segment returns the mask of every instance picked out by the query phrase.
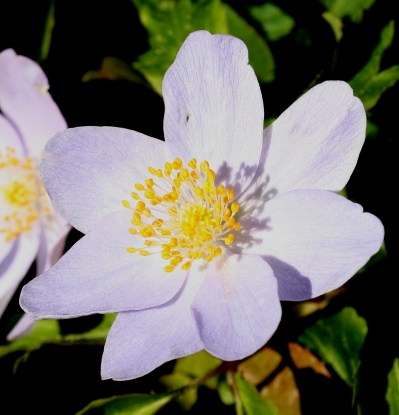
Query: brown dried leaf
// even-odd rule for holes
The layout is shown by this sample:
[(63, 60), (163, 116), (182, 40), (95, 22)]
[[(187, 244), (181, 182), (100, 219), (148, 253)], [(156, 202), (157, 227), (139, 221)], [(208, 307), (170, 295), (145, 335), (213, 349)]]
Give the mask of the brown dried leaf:
[(279, 413), (286, 415), (301, 415), (300, 398), (300, 394), (296, 384), (293, 372), (289, 367), (285, 367), (282, 371), (277, 374), (271, 382), (260, 391), (260, 395), (263, 400), (272, 405), (277, 409)]
[(317, 373), (326, 377), (331, 378), (331, 374), (330, 373), (323, 362), (318, 359), (309, 349), (303, 347), (297, 343), (289, 342), (288, 347), (291, 358), (294, 364), (298, 369), (311, 368)]
[(255, 354), (248, 359), (238, 365), (238, 370), (243, 376), (245, 380), (254, 385), (257, 385), (263, 381), (277, 368), (280, 363), (282, 359), (281, 355), (273, 349), (267, 347)]

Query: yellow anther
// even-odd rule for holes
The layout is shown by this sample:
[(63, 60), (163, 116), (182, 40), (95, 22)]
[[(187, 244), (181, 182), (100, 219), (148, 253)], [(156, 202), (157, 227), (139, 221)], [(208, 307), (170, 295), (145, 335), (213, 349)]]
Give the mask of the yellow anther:
[(211, 262), (214, 257), (213, 254), (208, 254), (207, 256), (206, 254), (205, 261), (209, 263), (210, 262)]
[(126, 200), (122, 200), (122, 202), (123, 206), (129, 209), (131, 209), (131, 207), (128, 201)]
[(126, 251), (129, 253), (135, 253), (139, 250), (137, 248), (129, 247), (125, 249), (127, 250)]
[(190, 269), (192, 265), (192, 261), (184, 263), (181, 267), (182, 270), (186, 270)]
[(154, 186), (154, 181), (151, 177), (150, 179), (145, 180), (145, 182), (147, 186), (148, 187), (150, 188)]
[[(144, 181), (145, 186), (139, 183), (134, 186), (143, 193), (141, 197), (136, 193), (131, 193), (132, 198), (138, 201), (131, 222), (135, 227), (128, 229), (130, 233), (144, 238), (144, 246), (148, 249), (132, 248), (143, 256), (158, 252), (162, 258), (169, 261), (168, 265), (164, 268), (166, 272), (172, 272), (179, 263), (184, 271), (191, 267), (193, 260), (203, 259), (208, 262), (221, 255), (223, 250), (219, 243), (224, 242), (227, 246), (234, 241), (234, 234), (225, 234), (229, 230), (239, 230), (240, 226), (233, 216), (239, 211), (239, 203), (230, 203), (234, 197), (233, 189), (227, 189), (222, 185), (215, 187), (216, 175), (206, 160), (199, 164), (200, 175), (196, 160), (191, 158), (186, 169), (181, 159), (177, 158), (171, 163), (166, 162), (164, 172), (151, 166), (147, 169), (154, 177)], [(140, 197), (147, 199), (148, 206), (157, 206), (152, 212)], [(157, 217), (158, 212), (166, 216), (161, 219)], [(161, 247), (161, 251), (152, 251), (156, 247)], [(157, 182), (157, 177), (163, 177), (162, 182)], [(153, 190), (156, 185), (157, 191)]]
[(204, 173), (206, 173), (208, 171), (209, 167), (209, 163), (207, 161), (203, 161), (205, 162), (200, 163), (200, 170)]
[(151, 211), (148, 209), (146, 208), (142, 210), (142, 214), (148, 218), (151, 217)]
[(204, 196), (204, 190), (202, 188), (196, 187), (195, 189), (195, 193), (199, 196), (203, 198)]
[(240, 206), (239, 205), (237, 202), (233, 202), (231, 206), (231, 211), (234, 215), (235, 214), (238, 212)]

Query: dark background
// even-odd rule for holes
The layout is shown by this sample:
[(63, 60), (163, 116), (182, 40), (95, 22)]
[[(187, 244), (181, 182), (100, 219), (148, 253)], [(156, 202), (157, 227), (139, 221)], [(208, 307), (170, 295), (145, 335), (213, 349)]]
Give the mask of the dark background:
[[(81, 83), (82, 76), (89, 70), (98, 69), (104, 56), (114, 56), (131, 63), (148, 49), (147, 35), (138, 18), (137, 12), (129, 0), (102, 2), (91, 0), (55, 0), (55, 24), (49, 56), (41, 64), (49, 79), (51, 93), (70, 127), (89, 125), (105, 125), (129, 128), (162, 139), (163, 105), (162, 98), (144, 86), (124, 81), (99, 80)], [(386, 378), (394, 357), (399, 355), (398, 340), (394, 337), (398, 326), (397, 269), (394, 265), (398, 250), (397, 224), (398, 154), (399, 84), (385, 92), (372, 111), (372, 121), (380, 127), (378, 137), (367, 139), (354, 173), (347, 187), (349, 197), (380, 218), (385, 226), (388, 257), (347, 284), (347, 292), (334, 301), (324, 314), (331, 314), (346, 305), (352, 305), (367, 320), (369, 331), (361, 354), (364, 372), (361, 397), (366, 414), (388, 414), (385, 400)], [(321, 16), (324, 9), (317, 1), (279, 1), (275, 3), (295, 19), (296, 27), (290, 35), (276, 42), (269, 43), (276, 61), (276, 81), (262, 85), (265, 108), (265, 118), (276, 117), (304, 92), (318, 75), (320, 82), (330, 79), (349, 80), (367, 61), (374, 46), (378, 43), (380, 31), (389, 21), (398, 17), (394, 13), (395, 1), (378, 0), (365, 14), (361, 24), (355, 24), (344, 18), (344, 35), (338, 49), (331, 29)], [(72, 415), (94, 399), (127, 393), (161, 391), (162, 387), (157, 382), (159, 376), (172, 371), (173, 363), (168, 363), (144, 378), (126, 382), (100, 381), (101, 346), (66, 346), (48, 345), (35, 352), (13, 372), (14, 361), (23, 353), (14, 353), (0, 360), (1, 403), (0, 412), (6, 414), (30, 413)], [(45, 20), (50, 1), (35, 1), (3, 2), (1, 8), (0, 51), (10, 47), (34, 60), (38, 58)], [(354, 414), (351, 404), (351, 391), (338, 379), (322, 381), (312, 373), (307, 372), (295, 379), (301, 392), (302, 414)], [(281, 348), (289, 340), (293, 340), (313, 319), (308, 319), (299, 325), (291, 319), (293, 303), (284, 303), (283, 321), (270, 343)], [(216, 393), (200, 387), (200, 398), (192, 413), (234, 413), (233, 407), (225, 407), (219, 401)], [(99, 315), (60, 322), (63, 333), (84, 332), (99, 323)], [(18, 303), (19, 289), (0, 322), (2, 339), (16, 315), (21, 312)], [(395, 34), (394, 45), (385, 53), (381, 70), (399, 63), (399, 35)], [(248, 2), (227, 1), (261, 33), (261, 28), (250, 16), (245, 7), (250, 4), (263, 4), (265, 0)], [(298, 29), (305, 29), (311, 40), (311, 46), (302, 45), (298, 35)], [(74, 230), (67, 240), (67, 249), (82, 236)], [(159, 413), (177, 413), (181, 410), (174, 403)], [(23, 283), (34, 277), (33, 265)]]

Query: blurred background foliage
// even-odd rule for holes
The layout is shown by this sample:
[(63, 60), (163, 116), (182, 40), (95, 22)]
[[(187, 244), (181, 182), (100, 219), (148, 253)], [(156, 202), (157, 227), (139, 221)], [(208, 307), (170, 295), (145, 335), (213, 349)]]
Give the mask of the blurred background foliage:
[[(18, 53), (39, 61), (48, 76), (52, 94), (70, 126), (105, 125), (129, 128), (162, 139), (163, 102), (161, 85), (163, 77), (189, 32), (205, 29), (213, 33), (231, 34), (242, 39), (248, 46), (250, 60), (261, 85), (265, 110), (265, 125), (269, 124), (296, 99), (314, 85), (331, 78), (348, 81), (366, 108), (368, 118), (367, 139), (355, 171), (343, 194), (380, 218), (386, 229), (385, 247), (344, 287), (311, 301), (283, 304), (283, 319), (277, 331), (266, 347), (244, 361), (224, 363), (204, 352), (165, 364), (143, 378), (125, 382), (100, 381), (100, 363), (103, 345), (114, 315), (85, 317), (72, 320), (39, 322), (27, 337), (8, 343), (5, 337), (22, 313), (18, 304), (19, 288), (0, 322), (1, 413), (82, 414), (142, 414), (191, 413), (264, 415), (358, 414), (399, 415), (399, 341), (396, 335), (399, 312), (396, 285), (397, 267), (393, 263), (398, 252), (396, 191), (397, 187), (399, 67), (399, 38), (394, 24), (398, 21), (394, 2), (387, 0), (224, 1), (216, 0), (117, 0), (110, 2), (83, 0), (30, 2), (26, 1), (2, 3), (1, 18), (13, 24), (0, 26), (0, 51), (11, 46)], [(67, 249), (82, 236), (74, 229), (68, 238)], [(33, 278), (35, 271), (33, 264), (23, 284)]]

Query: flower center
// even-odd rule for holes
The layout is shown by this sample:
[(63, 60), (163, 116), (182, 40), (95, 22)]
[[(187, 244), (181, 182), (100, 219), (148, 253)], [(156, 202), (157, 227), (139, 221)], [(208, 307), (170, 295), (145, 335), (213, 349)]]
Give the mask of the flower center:
[(201, 162), (198, 169), (196, 159), (191, 159), (186, 169), (180, 159), (176, 158), (173, 163), (165, 163), (164, 170), (148, 167), (149, 172), (155, 177), (145, 180), (145, 184), (137, 183), (135, 187), (139, 193), (132, 192), (131, 196), (136, 202), (135, 208), (126, 200), (122, 200), (122, 204), (133, 212), (131, 223), (134, 227), (129, 229), (130, 234), (143, 236), (144, 240), (143, 247), (127, 247), (127, 253), (138, 253), (143, 256), (160, 253), (162, 258), (169, 261), (169, 265), (164, 267), (165, 272), (172, 272), (180, 263), (182, 269), (187, 270), (191, 267), (193, 260), (203, 258), (207, 263), (222, 253), (221, 243), (228, 245), (234, 241), (234, 234), (230, 232), (240, 230), (240, 224), (236, 222), (234, 216), (239, 210), (239, 204), (235, 202), (231, 203), (234, 198), (233, 188), (226, 189), (223, 185), (215, 187), (215, 172), (211, 170), (207, 161)]
[(0, 197), (1, 201), (0, 210), (0, 234), (3, 233), (7, 242), (18, 236), (23, 232), (27, 232), (31, 229), (32, 225), (39, 217), (39, 212), (37, 208), (37, 200), (39, 193), (33, 159), (29, 158), (22, 160), (16, 157), (15, 151), (9, 147), (4, 152), (0, 151)]

